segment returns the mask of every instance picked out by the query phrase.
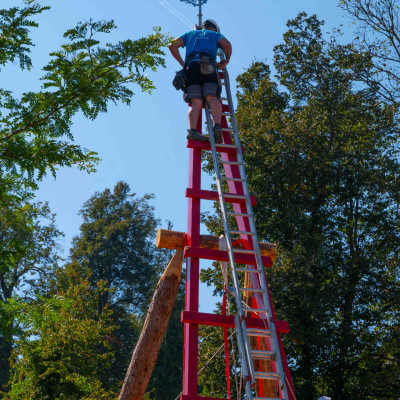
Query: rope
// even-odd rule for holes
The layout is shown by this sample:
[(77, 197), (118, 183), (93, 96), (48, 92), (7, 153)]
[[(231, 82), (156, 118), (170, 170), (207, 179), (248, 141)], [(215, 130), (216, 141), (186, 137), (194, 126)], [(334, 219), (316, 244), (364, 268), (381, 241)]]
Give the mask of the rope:
[[(228, 330), (225, 326), (223, 329), (224, 340), (225, 354), (225, 363), (226, 371), (227, 385), (228, 399), (230, 400), (231, 398), (231, 394), (230, 396), (231, 390), (230, 378), (229, 357), (228, 336)], [(223, 296), (222, 307), (222, 315), (226, 315), (226, 291), (225, 291)]]
[[(197, 376), (199, 376), (208, 366), (211, 362), (220, 352), (224, 347), (224, 344), (222, 344), (213, 355), (204, 365), (202, 369), (198, 372)], [(228, 339), (231, 339), (235, 333), (236, 331), (235, 329), (230, 336), (229, 335)], [(174, 399), (176, 400), (180, 399), (179, 398), (182, 394), (182, 392), (180, 392), (180, 394)]]
[[(227, 387), (228, 399), (231, 399), (231, 388), (230, 379), (229, 356), (228, 333), (228, 330), (225, 326), (223, 329), (224, 342), (225, 352), (225, 367), (226, 371)], [(227, 262), (220, 262), (222, 272), (224, 281), (224, 293), (222, 303), (222, 315), (226, 315), (227, 290), (228, 286), (228, 279)], [(227, 251), (227, 243), (225, 238), (222, 234), (219, 238), (219, 250)]]
[[(236, 354), (234, 344), (233, 337), (231, 334), (231, 343), (233, 351), (232, 352), (234, 368), (235, 383), (236, 387), (237, 397), (238, 400), (241, 398), (241, 385), (240, 387), (240, 391), (239, 389), (237, 373)], [(228, 310), (228, 314), (231, 315), (230, 308), (230, 301), (228, 296), (227, 298)], [(230, 333), (232, 333), (232, 328), (230, 328)]]
[[(228, 315), (231, 315), (230, 308), (230, 303), (229, 294), (236, 296), (231, 290), (228, 284), (228, 273), (227, 262), (220, 262), (220, 264), (224, 281), (224, 286), (223, 309), (223, 313), (227, 311), (224, 308), (224, 300), (227, 304), (228, 308)], [(233, 337), (232, 328), (229, 328), (231, 335), (230, 334), (231, 341), (234, 370), (235, 382), (237, 395), (237, 399), (241, 399), (242, 373), (239, 386), (238, 379), (237, 370), (236, 355)], [(228, 395), (230, 400), (230, 379), (228, 367), (229, 367), (229, 355), (227, 351), (228, 345), (226, 341), (227, 333), (227, 328), (224, 328), (224, 338), (226, 345), (226, 351), (225, 355), (226, 359), (226, 369), (228, 385)], [(226, 239), (223, 234), (219, 238), (219, 250), (227, 251), (227, 244)], [(234, 242), (233, 245), (240, 241), (240, 240)]]

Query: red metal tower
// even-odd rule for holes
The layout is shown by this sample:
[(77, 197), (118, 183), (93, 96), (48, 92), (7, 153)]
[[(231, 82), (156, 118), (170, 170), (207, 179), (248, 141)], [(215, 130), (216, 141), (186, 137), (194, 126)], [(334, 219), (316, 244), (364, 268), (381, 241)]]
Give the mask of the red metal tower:
[[(189, 150), (189, 183), (186, 192), (188, 199), (187, 245), (184, 251), (184, 256), (187, 261), (186, 280), (185, 309), (182, 313), (182, 321), (184, 325), (184, 352), (183, 375), (183, 388), (181, 400), (218, 400), (214, 398), (198, 396), (198, 383), (197, 379), (198, 367), (198, 325), (209, 325), (221, 327), (234, 327), (234, 317), (199, 312), (199, 259), (205, 259), (223, 261), (229, 261), (227, 251), (200, 248), (200, 200), (207, 200), (218, 201), (218, 192), (203, 190), (201, 186), (201, 179), (202, 161), (201, 152), (210, 150), (210, 144), (205, 142), (188, 141), (187, 146)], [(272, 313), (275, 323), (281, 357), (287, 385), (289, 389), (288, 394), (289, 400), (295, 400), (292, 382), (280, 335), (289, 331), (288, 323), (284, 321), (276, 321), (271, 298), (269, 297)], [(245, 212), (243, 201), (239, 198), (243, 193), (243, 188), (239, 182), (230, 182), (228, 186), (231, 197), (227, 196), (226, 201), (232, 202), (235, 212)], [(235, 161), (236, 157), (235, 152), (228, 148), (222, 148), (217, 145), (216, 149), (220, 152), (223, 159)], [(260, 318), (253, 316), (246, 319), (247, 327), (254, 328), (266, 329)], [(224, 116), (222, 120), (223, 135), (225, 144), (232, 144), (232, 142), (226, 117)], [(226, 177), (239, 178), (239, 169), (233, 165), (225, 169)], [(245, 231), (249, 230), (248, 223), (244, 217), (237, 220), (239, 229)], [(243, 254), (238, 261), (243, 264), (252, 263), (249, 256)], [(271, 258), (262, 257), (264, 266), (272, 267)], [(223, 111), (229, 111), (229, 106), (223, 103)], [(196, 129), (202, 131), (201, 118)], [(250, 244), (250, 239), (242, 235), (242, 239)], [(255, 204), (255, 198), (252, 198), (252, 203)]]

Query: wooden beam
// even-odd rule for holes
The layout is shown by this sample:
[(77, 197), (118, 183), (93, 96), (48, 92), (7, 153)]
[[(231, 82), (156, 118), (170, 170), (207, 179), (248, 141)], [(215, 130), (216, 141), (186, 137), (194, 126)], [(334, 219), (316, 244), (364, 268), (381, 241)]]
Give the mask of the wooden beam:
[(119, 396), (119, 400), (142, 400), (149, 381), (156, 363), (158, 352), (172, 311), (174, 306), (180, 282), (183, 258), (182, 250), (177, 250), (160, 279), (154, 293), (140, 337), (135, 349)]
[[(163, 229), (159, 229), (157, 233), (156, 244), (157, 247), (171, 249), (182, 249), (188, 245), (186, 238), (186, 233), (182, 232), (175, 231)], [(219, 248), (219, 238), (211, 235), (200, 235), (200, 247), (203, 248), (218, 250)], [(274, 263), (277, 251), (276, 244), (272, 243), (259, 242), (260, 250), (262, 256), (269, 256)], [(235, 248), (242, 249), (244, 248), (243, 244), (239, 242), (234, 245)]]

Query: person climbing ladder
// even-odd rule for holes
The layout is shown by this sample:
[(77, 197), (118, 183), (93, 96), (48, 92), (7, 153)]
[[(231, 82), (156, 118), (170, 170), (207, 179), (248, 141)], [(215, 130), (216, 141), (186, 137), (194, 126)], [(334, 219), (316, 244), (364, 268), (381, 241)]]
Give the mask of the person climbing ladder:
[[(222, 132), (221, 125), (222, 107), (219, 99), (220, 93), (220, 87), (218, 81), (218, 68), (223, 69), (229, 62), (232, 51), (232, 47), (230, 43), (220, 32), (218, 24), (210, 19), (206, 19), (202, 25), (203, 29), (190, 31), (177, 38), (169, 47), (173, 56), (184, 69), (187, 88), (183, 98), (190, 104), (188, 116), (189, 121), (188, 138), (190, 140), (208, 141), (208, 138), (197, 131), (196, 127), (205, 101), (206, 101), (210, 108), (214, 123), (214, 135), (216, 143), (222, 143)], [(216, 64), (216, 57), (218, 48), (222, 48), (225, 54), (225, 60)], [(186, 47), (185, 62), (181, 56), (179, 50), (182, 47)]]

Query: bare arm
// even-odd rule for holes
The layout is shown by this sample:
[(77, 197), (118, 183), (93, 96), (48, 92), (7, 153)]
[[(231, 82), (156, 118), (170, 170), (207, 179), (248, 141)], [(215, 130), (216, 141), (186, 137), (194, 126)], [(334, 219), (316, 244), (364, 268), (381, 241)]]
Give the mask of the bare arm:
[(182, 67), (184, 66), (184, 62), (180, 54), (179, 49), (179, 48), (185, 46), (181, 37), (178, 37), (169, 47), (169, 49), (174, 58), (177, 60)]
[(232, 52), (232, 47), (230, 42), (225, 38), (221, 38), (218, 43), (222, 48), (224, 52), (226, 60), (219, 63), (218, 64), (219, 68), (223, 68), (224, 67), (229, 63)]

